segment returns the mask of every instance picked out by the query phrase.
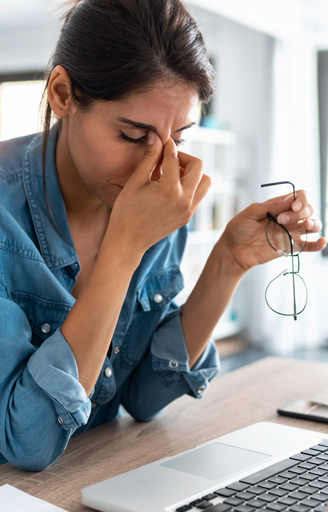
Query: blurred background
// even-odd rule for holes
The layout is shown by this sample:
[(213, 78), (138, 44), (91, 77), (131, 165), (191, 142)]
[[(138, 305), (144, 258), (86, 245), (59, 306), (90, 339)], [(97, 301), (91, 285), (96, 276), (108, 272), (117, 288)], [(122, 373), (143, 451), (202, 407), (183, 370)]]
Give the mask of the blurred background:
[[(192, 288), (211, 249), (231, 217), (252, 202), (263, 201), (275, 195), (292, 192), (291, 186), (261, 189), (262, 182), (291, 181), (297, 188), (307, 189), (316, 216), (323, 220), (325, 237), (328, 229), (327, 168), (328, 117), (328, 1), (322, 0), (192, 0), (187, 3), (202, 29), (218, 79), (217, 93), (204, 112), (199, 112), (198, 126), (185, 135), (186, 141), (183, 151), (189, 151), (205, 161), (206, 171), (212, 177), (213, 187), (190, 223), (190, 236), (182, 266), (186, 287), (176, 300), (182, 304)], [(307, 285), (309, 297), (307, 307), (295, 322), (292, 317), (279, 316), (271, 311), (266, 304), (264, 295), (268, 283), (286, 268), (290, 268), (290, 257), (251, 270), (243, 279), (230, 306), (214, 332), (223, 358), (223, 372), (268, 354), (324, 360), (328, 360), (328, 251), (322, 254), (300, 254), (300, 272)], [(40, 131), (39, 104), (44, 85), (43, 76), (59, 35), (63, 2), (58, 0), (0, 0), (0, 141)], [(277, 291), (275, 299), (283, 304), (290, 300), (288, 286), (284, 285)]]

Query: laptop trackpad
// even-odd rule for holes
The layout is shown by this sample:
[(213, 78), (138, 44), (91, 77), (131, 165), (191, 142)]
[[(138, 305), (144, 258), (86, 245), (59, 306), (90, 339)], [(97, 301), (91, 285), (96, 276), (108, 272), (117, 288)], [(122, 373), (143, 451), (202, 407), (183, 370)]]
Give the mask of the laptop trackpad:
[(160, 464), (162, 466), (204, 478), (213, 480), (228, 479), (230, 475), (238, 472), (264, 460), (271, 457), (271, 455), (227, 445), (222, 443), (215, 442), (205, 446), (194, 450), (190, 452), (176, 457)]

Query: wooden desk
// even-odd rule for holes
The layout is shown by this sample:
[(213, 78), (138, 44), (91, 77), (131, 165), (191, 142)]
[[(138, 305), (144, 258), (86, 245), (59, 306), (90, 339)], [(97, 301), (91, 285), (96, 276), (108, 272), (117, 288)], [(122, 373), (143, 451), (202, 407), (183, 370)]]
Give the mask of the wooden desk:
[(220, 377), (214, 379), (201, 401), (185, 396), (170, 405), (158, 419), (148, 423), (137, 423), (129, 417), (125, 417), (72, 438), (65, 453), (47, 470), (37, 473), (31, 473), (20, 470), (9, 464), (0, 467), (0, 485), (8, 483), (25, 492), (61, 507), (70, 512), (79, 512), (92, 510), (81, 504), (80, 492), (82, 488), (97, 482), (154, 461), (192, 448), (199, 444), (259, 421), (270, 421), (328, 433), (328, 424), (319, 423), (278, 416), (275, 412), (278, 406), (300, 398), (318, 399), (328, 403), (328, 363), (322, 363), (282, 359), (270, 357)]

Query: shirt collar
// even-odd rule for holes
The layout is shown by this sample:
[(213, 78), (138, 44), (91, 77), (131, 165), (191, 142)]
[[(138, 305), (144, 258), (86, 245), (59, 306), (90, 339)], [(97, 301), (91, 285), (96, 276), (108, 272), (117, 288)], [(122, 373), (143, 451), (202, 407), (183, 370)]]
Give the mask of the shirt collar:
[[(46, 179), (47, 204), (45, 198), (43, 186), (42, 155), (42, 134), (36, 135), (27, 149), (23, 161), (23, 173), (25, 190), (29, 205), (42, 256), (48, 267), (52, 269), (63, 267), (78, 262), (78, 259), (68, 222), (65, 206), (58, 179), (56, 165), (56, 148), (58, 136), (58, 128), (57, 123), (51, 129), (49, 134), (47, 154), (45, 169)], [(79, 269), (79, 265), (73, 265), (76, 274)], [(50, 210), (57, 225), (57, 230), (54, 222), (51, 217)]]

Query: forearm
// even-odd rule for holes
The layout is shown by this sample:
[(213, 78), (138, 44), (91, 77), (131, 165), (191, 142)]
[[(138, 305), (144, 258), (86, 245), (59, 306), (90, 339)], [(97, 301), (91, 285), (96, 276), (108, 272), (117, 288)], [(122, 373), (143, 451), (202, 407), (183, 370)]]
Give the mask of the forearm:
[(140, 256), (124, 247), (123, 240), (118, 239), (106, 244), (101, 250), (98, 257), (93, 271), (88, 281), (62, 326), (61, 331), (73, 353), (78, 367), (79, 381), (84, 387), (88, 396), (91, 392), (96, 382), (108, 351), (131, 278), (140, 261)]
[(225, 247), (224, 243), (221, 238), (214, 248), (195, 287), (186, 302), (182, 307), (181, 321), (184, 334), (189, 355), (189, 365), (191, 369), (203, 352), (209, 340), (216, 325), (220, 319), (231, 299), (244, 272), (234, 261)]

